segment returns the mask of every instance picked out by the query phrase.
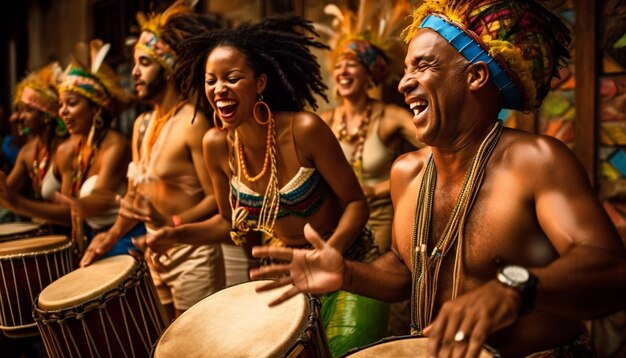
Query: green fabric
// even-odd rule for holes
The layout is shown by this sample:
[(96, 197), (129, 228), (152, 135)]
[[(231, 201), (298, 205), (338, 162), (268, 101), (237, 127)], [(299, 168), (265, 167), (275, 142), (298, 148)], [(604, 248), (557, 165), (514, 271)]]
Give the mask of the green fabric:
[(387, 325), (389, 313), (389, 303), (342, 291), (337, 291), (320, 297), (322, 303), (321, 310), (322, 320), (329, 347), (333, 357), (340, 357), (349, 350), (373, 343), (381, 339), (387, 335)]

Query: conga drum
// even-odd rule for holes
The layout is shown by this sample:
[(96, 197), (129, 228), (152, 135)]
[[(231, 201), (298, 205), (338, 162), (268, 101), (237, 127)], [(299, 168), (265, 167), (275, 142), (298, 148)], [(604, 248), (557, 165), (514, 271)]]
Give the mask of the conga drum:
[[(366, 346), (348, 351), (343, 357), (356, 358), (370, 358), (389, 357), (400, 358), (427, 357), (426, 352), (426, 338), (408, 335), (406, 336), (399, 336), (386, 338)], [(479, 355), (480, 358), (486, 358), (499, 357), (496, 351), (486, 346)]]
[(147, 357), (152, 347), (167, 325), (164, 310), (159, 301), (147, 266), (144, 260), (139, 261), (128, 255), (117, 255), (98, 261), (87, 267), (78, 269), (58, 279), (43, 290), (35, 301), (33, 315), (42, 337), (47, 352), (50, 357), (96, 357), (100, 356), (113, 357)]
[(153, 356), (158, 358), (199, 357), (322, 357), (330, 357), (319, 314), (319, 300), (308, 295), (300, 294), (275, 307), (268, 307), (268, 303), (283, 292), (285, 288), (257, 293), (254, 288), (271, 281), (252, 281), (235, 285), (214, 293), (193, 306), (175, 320), (160, 338), (153, 351)]
[(44, 227), (32, 222), (8, 222), (6, 223), (0, 223), (0, 242), (9, 241), (24, 238), (37, 237), (42, 236), (48, 233), (48, 230)]
[(36, 325), (32, 317), (32, 308), (33, 302), (37, 295), (49, 284), (72, 270), (71, 250), (71, 243), (67, 237), (59, 235), (52, 235), (39, 237), (0, 242), (0, 273), (2, 280), (0, 287), (0, 329), (8, 337), (16, 338), (37, 335)]

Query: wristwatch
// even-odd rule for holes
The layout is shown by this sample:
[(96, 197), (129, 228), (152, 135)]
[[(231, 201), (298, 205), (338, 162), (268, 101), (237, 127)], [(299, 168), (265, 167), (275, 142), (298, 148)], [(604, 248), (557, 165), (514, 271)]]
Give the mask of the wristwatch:
[(498, 281), (506, 286), (514, 289), (521, 293), (522, 303), (519, 314), (522, 315), (530, 312), (534, 306), (536, 295), (536, 290), (538, 282), (538, 279), (525, 268), (521, 266), (513, 265), (507, 265), (498, 269), (497, 278)]

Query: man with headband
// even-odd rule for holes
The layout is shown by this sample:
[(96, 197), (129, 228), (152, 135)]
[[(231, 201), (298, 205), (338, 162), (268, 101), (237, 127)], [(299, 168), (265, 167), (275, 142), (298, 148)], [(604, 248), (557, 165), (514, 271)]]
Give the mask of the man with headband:
[(278, 283), (295, 285), (276, 301), (281, 301), (299, 291), (318, 293), (339, 288), (389, 301), (412, 298), (411, 333), (427, 336), (428, 357), (476, 357), (486, 343), (504, 356), (563, 357), (589, 357), (594, 355), (582, 320), (597, 317), (625, 308), (626, 254), (618, 233), (596, 198), (584, 171), (566, 145), (553, 138), (501, 127), (497, 114), (504, 108), (529, 111), (540, 105), (563, 58), (567, 56), (570, 33), (558, 18), (533, 1), (496, 0), (484, 1), (428, 1), (415, 11), (413, 24), (406, 30), (408, 44), (404, 76), (398, 87), (412, 111), (418, 139), (430, 146), (397, 159), (391, 173), (391, 194), (395, 210), (392, 250), (369, 265), (345, 261), (309, 228), (306, 237), (318, 250), (311, 252), (273, 248), (255, 248), (252, 254), (292, 261), (288, 264), (253, 271), (252, 278), (290, 274)]
[[(132, 139), (133, 161), (128, 168), (129, 192), (121, 202), (120, 214), (114, 226), (106, 233), (95, 238), (81, 262), (83, 266), (89, 264), (110, 246), (136, 221), (144, 221), (149, 235), (164, 227), (172, 227), (188, 222), (201, 221), (217, 211), (207, 170), (204, 163), (201, 143), (203, 135), (210, 127), (206, 118), (202, 113), (194, 113), (194, 108), (183, 96), (173, 74), (176, 64), (176, 48), (187, 36), (209, 30), (214, 24), (194, 13), (188, 1), (179, 0), (161, 14), (152, 14), (148, 17), (141, 13), (137, 16), (142, 32), (135, 46), (134, 55), (135, 64), (132, 74), (139, 99), (154, 106), (154, 110), (140, 115), (135, 122)], [(172, 320), (201, 299), (223, 287), (225, 282), (222, 254), (219, 245), (204, 245), (200, 246), (178, 245), (162, 256), (154, 254), (148, 247), (144, 249), (159, 296)], [(135, 244), (144, 246), (143, 242)]]

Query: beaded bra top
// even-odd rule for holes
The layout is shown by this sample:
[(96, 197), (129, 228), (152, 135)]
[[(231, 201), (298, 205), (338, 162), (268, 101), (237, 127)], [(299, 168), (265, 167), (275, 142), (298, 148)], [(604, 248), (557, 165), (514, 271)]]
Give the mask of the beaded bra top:
[[(314, 214), (321, 205), (328, 194), (329, 188), (326, 182), (315, 168), (300, 167), (298, 173), (279, 191), (280, 197), (280, 206), (277, 217), (280, 218), (290, 215), (306, 218)], [(248, 212), (248, 219), (253, 221), (258, 219), (263, 202), (264, 196), (252, 190), (243, 183), (239, 183), (241, 191), (239, 198), (239, 206), (245, 208)], [(232, 193), (231, 200), (234, 205), (238, 197), (237, 187), (237, 179), (234, 175), (231, 180)]]

